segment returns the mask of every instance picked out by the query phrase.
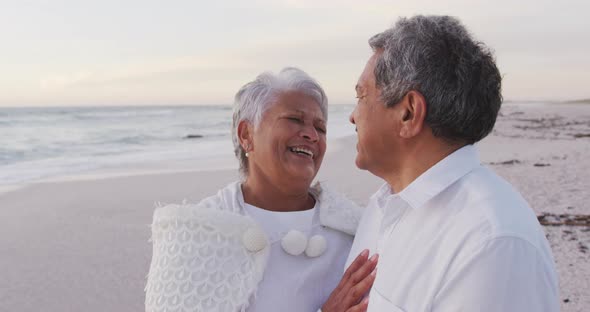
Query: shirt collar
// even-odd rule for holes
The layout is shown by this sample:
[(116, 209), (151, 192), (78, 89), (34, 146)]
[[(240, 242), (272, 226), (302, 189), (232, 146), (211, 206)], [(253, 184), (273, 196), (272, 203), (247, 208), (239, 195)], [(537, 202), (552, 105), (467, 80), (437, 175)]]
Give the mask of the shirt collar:
[(376, 193), (377, 200), (383, 203), (391, 196), (399, 196), (412, 208), (417, 209), (421, 207), (432, 198), (439, 194), (455, 182), (480, 165), (479, 153), (474, 145), (466, 145), (446, 157), (430, 168), (411, 183), (403, 190), (397, 194), (393, 194), (391, 187), (386, 183)]

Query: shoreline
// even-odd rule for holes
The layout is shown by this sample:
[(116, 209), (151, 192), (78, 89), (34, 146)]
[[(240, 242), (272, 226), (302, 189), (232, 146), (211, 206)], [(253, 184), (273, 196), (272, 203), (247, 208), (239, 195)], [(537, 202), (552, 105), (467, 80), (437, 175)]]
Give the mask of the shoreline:
[[(191, 173), (196, 173), (206, 171), (233, 170), (237, 171), (239, 166), (237, 159), (234, 155), (228, 153), (228, 155), (222, 155), (202, 156), (197, 158), (176, 160), (143, 162), (131, 166), (125, 165), (120, 165), (83, 171), (70, 174), (62, 174), (54, 176), (16, 184), (12, 184), (0, 185), (0, 197), (5, 194), (26, 189), (41, 184), (45, 184), (69, 182), (78, 182), (122, 178), (128, 177)], [(355, 136), (350, 135), (346, 136), (329, 139), (326, 155), (342, 150), (351, 142), (356, 140)]]
[[(189, 157), (185, 155), (181, 158), (169, 160), (143, 160), (138, 163), (133, 163), (129, 161), (120, 164), (110, 165), (92, 169), (81, 169), (73, 173), (62, 172), (54, 173), (47, 177), (37, 178), (32, 178), (28, 181), (10, 184), (0, 184), (0, 195), (40, 183), (48, 183), (68, 181), (83, 181), (116, 177), (170, 173), (175, 173), (199, 171), (205, 168), (211, 170), (232, 169), (238, 166), (236, 159), (231, 152), (221, 155), (198, 155), (199, 151), (196, 150), (192, 152), (197, 156)], [(535, 111), (540, 110), (553, 113), (563, 113), (564, 109), (572, 111), (588, 109), (579, 103), (565, 102), (529, 101), (507, 101), (502, 107), (501, 114), (505, 111), (512, 112), (520, 110)], [(329, 139), (328, 149), (332, 146), (341, 146), (352, 140), (356, 135), (343, 135)], [(590, 134), (584, 133), (577, 133), (581, 137), (586, 137)], [(229, 152), (231, 143), (225, 142)]]

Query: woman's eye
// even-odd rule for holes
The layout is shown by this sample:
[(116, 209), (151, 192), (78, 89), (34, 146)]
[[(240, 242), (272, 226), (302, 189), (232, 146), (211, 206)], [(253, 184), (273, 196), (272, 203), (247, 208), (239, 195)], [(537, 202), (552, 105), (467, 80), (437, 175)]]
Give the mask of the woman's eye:
[(297, 122), (301, 122), (301, 119), (298, 117), (289, 117), (286, 119)]
[(316, 127), (316, 131), (317, 131), (324, 134), (326, 133), (326, 129), (321, 127)]

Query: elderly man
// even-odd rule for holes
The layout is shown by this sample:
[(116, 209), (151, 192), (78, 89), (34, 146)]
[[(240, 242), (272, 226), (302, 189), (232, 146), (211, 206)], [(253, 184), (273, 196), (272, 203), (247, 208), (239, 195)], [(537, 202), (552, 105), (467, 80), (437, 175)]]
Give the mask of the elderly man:
[(482, 43), (475, 41), (457, 19), (446, 16), (417, 16), (399, 20), (395, 26), (371, 38), (369, 42), (374, 51), (356, 85), (358, 103), (349, 120), (357, 126), (358, 138), (356, 165), (385, 180), (385, 184), (373, 195), (361, 221), (348, 262), (365, 248), (380, 255), (376, 279), (370, 292), (368, 311), (559, 311), (557, 279), (552, 254), (542, 229), (529, 205), (512, 186), (480, 163), (475, 143), (484, 138), (493, 128), (501, 103), (501, 77), (491, 53)]

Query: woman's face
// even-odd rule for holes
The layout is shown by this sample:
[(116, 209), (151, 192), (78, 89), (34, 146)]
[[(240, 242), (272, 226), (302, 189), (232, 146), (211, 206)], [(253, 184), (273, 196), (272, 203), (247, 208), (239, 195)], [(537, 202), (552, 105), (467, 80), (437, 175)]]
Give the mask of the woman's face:
[(314, 99), (300, 92), (287, 92), (281, 94), (276, 103), (265, 112), (257, 128), (253, 129), (252, 143), (249, 155), (249, 178), (262, 178), (273, 184), (295, 183), (304, 183), (309, 186), (320, 168), (326, 148), (326, 122), (319, 105)]

